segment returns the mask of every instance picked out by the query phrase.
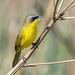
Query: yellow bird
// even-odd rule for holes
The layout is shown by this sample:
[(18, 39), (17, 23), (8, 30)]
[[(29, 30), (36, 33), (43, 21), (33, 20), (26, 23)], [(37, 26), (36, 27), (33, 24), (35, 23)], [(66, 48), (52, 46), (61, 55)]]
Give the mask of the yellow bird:
[(25, 47), (26, 48), (32, 44), (36, 37), (37, 33), (37, 24), (40, 19), (41, 21), (41, 17), (37, 15), (31, 14), (27, 16), (26, 15), (24, 22), (23, 26), (22, 26), (21, 30), (20, 30), (16, 40), (15, 47), (16, 54), (15, 55), (12, 66), (13, 68), (19, 61), (19, 60), (21, 53), (21, 49), (22, 51)]

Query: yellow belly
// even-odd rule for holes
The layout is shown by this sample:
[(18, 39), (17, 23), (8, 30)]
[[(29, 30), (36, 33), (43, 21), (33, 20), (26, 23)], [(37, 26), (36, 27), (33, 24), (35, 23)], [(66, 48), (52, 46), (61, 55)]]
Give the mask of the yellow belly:
[(37, 34), (37, 28), (33, 29), (29, 27), (25, 29), (24, 35), (25, 35), (22, 41), (21, 42), (21, 48), (23, 49), (31, 45), (35, 39)]
[[(16, 50), (17, 52), (24, 49), (25, 48), (26, 48), (32, 44), (36, 37), (37, 33), (37, 27), (33, 28), (34, 27), (23, 27), (21, 30), (20, 35), (19, 33), (19, 37), (16, 42), (16, 45), (20, 45), (16, 47), (18, 48)], [(18, 39), (23, 38), (20, 40)], [(18, 42), (18, 40), (19, 40), (19, 41)]]
[(22, 49), (26, 48), (32, 44), (36, 37), (37, 33), (37, 24), (38, 20), (35, 20), (37, 21), (30, 23), (32, 24), (26, 25), (25, 25), (22, 27), (16, 40), (15, 47), (15, 51), (18, 52), (21, 50), (24, 50)]

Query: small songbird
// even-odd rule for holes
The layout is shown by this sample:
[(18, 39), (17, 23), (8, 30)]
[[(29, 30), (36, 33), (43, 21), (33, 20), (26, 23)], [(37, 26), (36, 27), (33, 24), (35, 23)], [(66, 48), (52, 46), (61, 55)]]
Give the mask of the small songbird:
[(37, 24), (40, 19), (41, 21), (41, 16), (36, 15), (32, 14), (31, 14), (27, 16), (26, 15), (24, 22), (24, 23), (18, 34), (15, 45), (15, 51), (16, 51), (15, 55), (12, 66), (13, 68), (19, 61), (19, 60), (21, 53), (21, 49), (22, 51), (25, 47), (26, 48), (32, 44), (36, 37), (37, 33)]

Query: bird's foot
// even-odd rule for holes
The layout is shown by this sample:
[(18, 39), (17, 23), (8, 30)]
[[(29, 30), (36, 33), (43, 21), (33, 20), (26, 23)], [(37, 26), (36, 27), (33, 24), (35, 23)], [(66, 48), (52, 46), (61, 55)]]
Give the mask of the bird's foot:
[(26, 60), (27, 60), (23, 55), (22, 57), (23, 60), (26, 64)]
[(26, 64), (24, 65), (27, 65), (26, 60), (28, 59), (26, 58), (22, 55), (21, 58), (22, 58), (24, 63)]
[(31, 44), (35, 47), (33, 48), (38, 48), (38, 47), (36, 43), (33, 43)]
[(22, 58), (25, 64), (27, 59), (27, 58), (24, 57), (21, 51), (21, 60)]

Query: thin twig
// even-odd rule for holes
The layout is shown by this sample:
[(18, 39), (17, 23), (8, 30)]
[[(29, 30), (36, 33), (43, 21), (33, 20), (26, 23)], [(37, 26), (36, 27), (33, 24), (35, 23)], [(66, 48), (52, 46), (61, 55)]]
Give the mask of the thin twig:
[(65, 0), (61, 0), (61, 1), (56, 12), (57, 13), (59, 13), (61, 7), (64, 1)]
[(67, 10), (75, 1), (75, 0), (73, 0), (61, 11), (60, 15), (62, 12), (62, 14), (67, 11)]
[(75, 5), (71, 6), (69, 9), (65, 10), (68, 11), (74, 7), (75, 7)]
[(54, 8), (53, 19), (55, 20), (56, 9), (58, 4), (59, 0), (57, 0)]
[(22, 67), (34, 67), (38, 66), (47, 65), (59, 64), (66, 63), (70, 63), (75, 62), (75, 59), (71, 60), (67, 60), (63, 61), (52, 62), (42, 63), (38, 63), (30, 64), (26, 64)]
[(58, 20), (66, 20), (75, 19), (75, 17), (62, 17), (58, 18)]
[[(55, 20), (52, 18), (50, 22), (43, 32), (40, 36), (36, 42), (36, 45), (39, 46), (39, 45), (45, 37), (50, 30), (53, 26), (57, 20), (63, 13), (63, 12), (67, 10), (68, 8), (75, 0), (71, 1), (73, 2), (69, 2), (71, 3), (67, 5), (69, 6), (67, 6), (59, 13), (57, 15)], [(19, 62), (7, 75), (12, 75), (16, 73), (25, 63), (31, 56), (34, 52), (36, 49), (37, 48), (33, 46), (27, 53), (24, 57), (26, 58), (25, 62), (23, 59), (20, 61)]]

